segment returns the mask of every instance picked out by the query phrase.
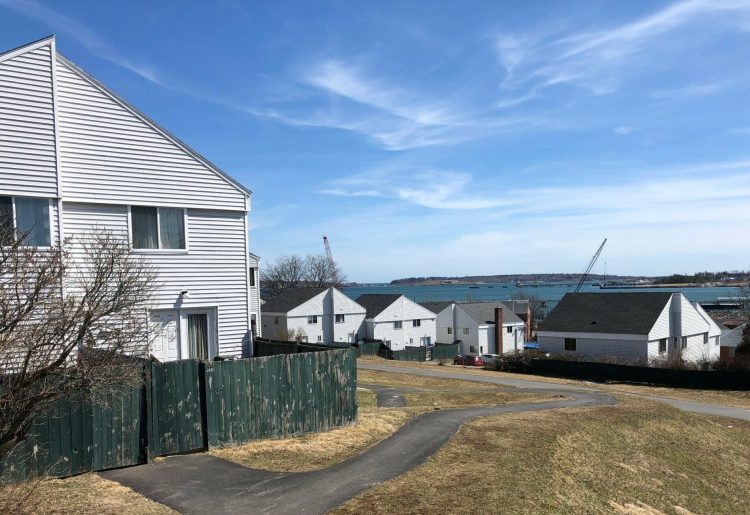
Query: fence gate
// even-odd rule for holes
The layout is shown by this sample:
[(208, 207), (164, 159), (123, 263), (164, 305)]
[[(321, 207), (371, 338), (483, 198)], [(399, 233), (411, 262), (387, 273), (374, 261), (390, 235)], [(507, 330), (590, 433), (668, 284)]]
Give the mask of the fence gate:
[(202, 375), (201, 370), (202, 364), (197, 360), (183, 360), (164, 363), (151, 362), (151, 380), (149, 386), (150, 392), (148, 449), (151, 456), (181, 453), (206, 449), (205, 435), (203, 430), (201, 388)]

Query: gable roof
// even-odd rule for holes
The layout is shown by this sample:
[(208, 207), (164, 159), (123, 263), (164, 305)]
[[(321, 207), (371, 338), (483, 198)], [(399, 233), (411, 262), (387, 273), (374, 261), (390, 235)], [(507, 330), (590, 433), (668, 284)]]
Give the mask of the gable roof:
[(748, 323), (746, 322), (740, 324), (730, 331), (721, 335), (720, 338), (720, 346), (737, 347), (741, 343), (743, 336), (744, 329)]
[(621, 293), (567, 293), (540, 325), (538, 331), (629, 334), (645, 335), (649, 333), (672, 296), (672, 292), (625, 292)]
[(35, 41), (25, 44), (19, 46), (0, 53), (0, 62), (37, 49), (49, 44), (53, 44), (55, 40), (54, 34)]
[(251, 191), (239, 182), (182, 141), (122, 98), (79, 66), (58, 52), (56, 52), (56, 57), (62, 64), (101, 91), (163, 136), (179, 147), (185, 152), (200, 162), (216, 174), (225, 181), (248, 197), (252, 195)]
[(373, 318), (380, 314), (389, 306), (402, 297), (402, 294), (362, 294), (354, 301), (364, 307), (366, 311), (366, 318)]
[(485, 325), (489, 324), (494, 325), (495, 321), (495, 308), (503, 308), (502, 315), (502, 324), (521, 324), (523, 322), (512, 310), (509, 306), (502, 302), (463, 302), (456, 305), (479, 325)]
[(455, 303), (452, 301), (433, 301), (431, 302), (420, 302), (419, 304), (423, 307), (436, 314), (440, 313), (442, 311), (446, 308), (450, 306)]
[(262, 311), (266, 313), (286, 313), (329, 289), (325, 287), (318, 287), (316, 288), (289, 288), (285, 290), (279, 295), (266, 301), (263, 305)]

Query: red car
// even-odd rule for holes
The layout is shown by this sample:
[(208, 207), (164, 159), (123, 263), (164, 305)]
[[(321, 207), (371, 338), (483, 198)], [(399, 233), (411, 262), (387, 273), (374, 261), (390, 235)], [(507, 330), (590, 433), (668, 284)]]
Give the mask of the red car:
[(455, 355), (453, 365), (475, 366), (482, 367), (484, 364), (480, 356), (466, 355)]

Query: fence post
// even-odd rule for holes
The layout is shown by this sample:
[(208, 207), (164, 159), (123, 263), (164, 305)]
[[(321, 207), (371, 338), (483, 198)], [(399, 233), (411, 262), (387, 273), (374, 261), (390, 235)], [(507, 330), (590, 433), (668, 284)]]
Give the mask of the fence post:
[(209, 445), (207, 401), (206, 378), (206, 363), (200, 360), (198, 370), (198, 379), (199, 385), (200, 405), (201, 421), (203, 441), (203, 451), (209, 451)]

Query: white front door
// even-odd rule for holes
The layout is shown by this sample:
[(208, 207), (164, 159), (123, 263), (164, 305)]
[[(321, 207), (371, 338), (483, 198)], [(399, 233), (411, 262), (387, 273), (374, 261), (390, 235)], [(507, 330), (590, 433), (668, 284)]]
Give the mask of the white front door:
[(171, 361), (179, 359), (179, 316), (176, 310), (168, 311), (156, 311), (152, 312), (150, 317), (151, 327), (151, 354), (162, 362)]

